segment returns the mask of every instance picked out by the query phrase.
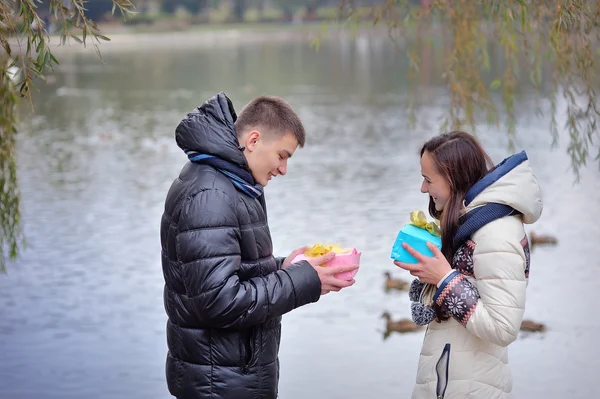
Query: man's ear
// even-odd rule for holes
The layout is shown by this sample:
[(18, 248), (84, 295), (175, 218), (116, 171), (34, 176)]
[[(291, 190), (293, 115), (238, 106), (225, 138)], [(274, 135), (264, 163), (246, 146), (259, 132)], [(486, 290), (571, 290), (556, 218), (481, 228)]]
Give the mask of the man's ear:
[(257, 144), (260, 139), (260, 132), (256, 130), (252, 130), (246, 135), (245, 142), (241, 144), (247, 149), (247, 150), (251, 152), (255, 150), (257, 146)]

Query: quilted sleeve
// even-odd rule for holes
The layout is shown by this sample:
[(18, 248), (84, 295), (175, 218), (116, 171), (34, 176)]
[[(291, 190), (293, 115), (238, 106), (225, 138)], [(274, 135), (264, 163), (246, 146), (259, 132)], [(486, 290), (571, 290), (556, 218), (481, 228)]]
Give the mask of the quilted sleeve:
[(264, 276), (252, 278), (246, 281), (240, 280), (238, 273), (241, 266), (240, 231), (234, 208), (226, 194), (216, 189), (202, 191), (188, 200), (178, 224), (177, 245), (178, 260), (181, 264), (182, 275), (186, 292), (197, 318), (204, 324), (217, 328), (243, 328), (263, 323), (268, 319), (282, 315), (296, 308), (312, 302), (316, 302), (320, 297), (321, 284), (317, 273), (308, 262), (303, 261)]
[(473, 253), (473, 272), (475, 279), (473, 283), (457, 271), (448, 276), (441, 284), (434, 297), (435, 302), (445, 309), (474, 335), (483, 340), (502, 346), (507, 346), (516, 339), (523, 317), (525, 305), (527, 281), (527, 273), (529, 269), (529, 258), (527, 254), (526, 242), (516, 237), (524, 234), (521, 224), (517, 230), (513, 222), (498, 220), (493, 228), (485, 229), (476, 238), (477, 243)]

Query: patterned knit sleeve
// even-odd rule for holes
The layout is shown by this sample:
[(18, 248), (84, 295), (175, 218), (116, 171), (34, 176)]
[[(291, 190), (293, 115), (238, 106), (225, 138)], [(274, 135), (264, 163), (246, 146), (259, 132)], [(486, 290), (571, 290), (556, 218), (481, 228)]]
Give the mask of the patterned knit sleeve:
[(435, 294), (433, 300), (446, 313), (450, 315), (458, 321), (461, 325), (466, 326), (469, 319), (475, 310), (480, 297), (476, 287), (470, 282), (466, 278), (463, 274), (455, 270), (443, 280)]

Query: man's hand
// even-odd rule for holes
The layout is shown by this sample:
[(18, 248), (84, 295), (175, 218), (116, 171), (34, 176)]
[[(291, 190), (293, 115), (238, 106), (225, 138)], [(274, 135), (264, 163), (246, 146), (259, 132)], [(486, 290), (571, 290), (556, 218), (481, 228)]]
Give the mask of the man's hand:
[(335, 257), (335, 253), (331, 252), (322, 256), (309, 259), (308, 261), (317, 272), (318, 275), (321, 282), (321, 296), (333, 291), (337, 292), (344, 288), (351, 286), (356, 282), (353, 279), (349, 281), (339, 279), (334, 276), (340, 273), (349, 272), (358, 269), (359, 265), (348, 265), (327, 267), (319, 266), (328, 262)]
[[(355, 283), (355, 280), (348, 281), (339, 279), (334, 276), (338, 274), (355, 270), (360, 266), (356, 265), (349, 265), (329, 267), (320, 266), (332, 260), (335, 256), (334, 251), (318, 257), (307, 259), (307, 262), (311, 264), (316, 271), (321, 282), (321, 295), (324, 295), (332, 291), (338, 292), (343, 288), (349, 287)], [(309, 246), (305, 246), (295, 250), (286, 258), (282, 264), (282, 269), (290, 265), (292, 261), (295, 257), (304, 253)]]
[(290, 265), (293, 259), (297, 256), (302, 254), (309, 248), (308, 246), (304, 246), (293, 251), (292, 252), (288, 257), (286, 257), (281, 266), (282, 269)]

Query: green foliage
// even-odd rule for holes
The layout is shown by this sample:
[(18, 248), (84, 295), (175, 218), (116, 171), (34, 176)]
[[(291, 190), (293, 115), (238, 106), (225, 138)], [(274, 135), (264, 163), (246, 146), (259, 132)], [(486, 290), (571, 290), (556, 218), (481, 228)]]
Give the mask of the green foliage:
[(11, 75), (6, 68), (0, 68), (0, 98), (2, 98), (2, 107), (0, 111), (0, 204), (1, 208), (0, 215), (0, 272), (5, 271), (5, 260), (7, 256), (13, 259), (17, 257), (19, 247), (22, 243), (22, 232), (20, 227), (19, 194), (17, 187), (16, 168), (14, 152), (16, 125), (16, 117), (15, 113), (18, 96), (11, 88)]
[[(36, 80), (44, 80), (44, 72), (58, 63), (49, 46), (49, 37), (44, 16), (49, 16), (60, 28), (60, 36), (62, 45), (70, 38), (84, 45), (91, 41), (98, 52), (97, 43), (108, 38), (101, 35), (95, 22), (88, 18), (88, 2), (81, 0), (71, 0), (67, 2), (59, 0), (48, 0), (44, 3), (34, 0), (0, 0), (0, 100), (2, 105), (0, 115), (0, 270), (4, 271), (7, 260), (16, 258), (23, 243), (23, 235), (20, 223), (20, 199), (17, 181), (15, 158), (15, 137), (18, 126), (16, 107), (21, 98), (26, 98), (31, 102), (31, 90), (37, 89)], [(130, 0), (112, 0), (112, 14), (118, 9), (123, 15), (129, 14), (134, 7)], [(43, 5), (47, 6), (43, 10), (39, 7)]]
[[(412, 123), (416, 118), (418, 78), (422, 68), (421, 49), (432, 44), (432, 37), (443, 43), (442, 76), (448, 91), (449, 105), (440, 130), (458, 129), (467, 126), (473, 131), (482, 122), (506, 126), (511, 143), (516, 135), (516, 111), (518, 93), (525, 80), (538, 90), (540, 99), (549, 103), (548, 127), (556, 143), (562, 128), (570, 135), (568, 148), (576, 178), (597, 151), (596, 159), (600, 160), (598, 121), (600, 113), (596, 98), (597, 78), (593, 75), (600, 53), (600, 1), (593, 0), (361, 0), (359, 7), (350, 0), (341, 0), (338, 8), (329, 10), (331, 16), (354, 28), (367, 19), (375, 25), (385, 25), (391, 38), (406, 55), (410, 63), (409, 80), (412, 94), (410, 104)], [(31, 92), (39, 81), (43, 81), (45, 71), (58, 63), (50, 50), (46, 23), (50, 21), (58, 28), (62, 45), (70, 39), (85, 45), (90, 41), (98, 52), (97, 42), (109, 39), (101, 35), (90, 15), (100, 17), (111, 7), (127, 17), (134, 8), (130, 0), (0, 0), (0, 171), (0, 270), (4, 270), (7, 259), (16, 259), (24, 242), (21, 224), (15, 158), (15, 137), (18, 125), (16, 107), (24, 97), (31, 103)], [(319, 0), (273, 0), (270, 4), (290, 14), (304, 7), (308, 15), (329, 2)], [(167, 11), (175, 8), (175, 4), (183, 4), (193, 13), (221, 4), (216, 0), (165, 0), (161, 3)], [(256, 6), (263, 11), (264, 0), (233, 0), (231, 11), (237, 20), (243, 20), (248, 7)], [(566, 100), (566, 125), (558, 126), (559, 98)], [(312, 43), (318, 49), (319, 39)]]
[[(374, 24), (386, 24), (391, 38), (398, 43), (410, 61), (410, 77), (413, 95), (416, 89), (415, 81), (421, 65), (418, 52), (432, 37), (440, 38), (444, 45), (443, 76), (451, 100), (441, 130), (457, 129), (467, 126), (473, 131), (482, 120), (498, 126), (502, 121), (507, 125), (511, 146), (516, 133), (516, 97), (525, 76), (538, 91), (540, 99), (547, 99), (550, 105), (549, 129), (556, 143), (558, 139), (557, 100), (561, 95), (566, 101), (567, 122), (564, 128), (570, 136), (568, 149), (576, 179), (580, 178), (580, 171), (594, 155), (591, 151), (596, 151), (596, 160), (600, 160), (598, 121), (600, 113), (596, 98), (596, 82), (593, 72), (598, 61), (600, 32), (600, 2), (587, 0), (445, 0), (421, 1), (387, 0), (382, 5), (370, 7), (370, 18)], [(364, 7), (356, 7), (352, 1), (344, 0), (341, 5), (346, 21), (356, 20), (359, 12), (364, 13)], [(500, 49), (500, 59), (490, 65), (490, 49)], [(411, 111), (414, 118), (415, 101), (411, 101)], [(492, 83), (487, 84), (491, 75)]]

